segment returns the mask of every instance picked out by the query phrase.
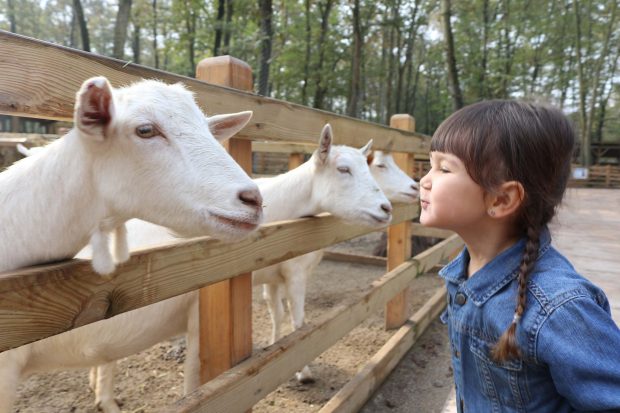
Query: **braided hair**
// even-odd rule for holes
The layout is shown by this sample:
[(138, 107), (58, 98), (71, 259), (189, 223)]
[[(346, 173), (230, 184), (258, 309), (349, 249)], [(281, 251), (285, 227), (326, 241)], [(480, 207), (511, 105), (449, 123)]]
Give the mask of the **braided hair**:
[(465, 107), (454, 113), (439, 126), (431, 140), (431, 150), (454, 154), (462, 160), (470, 177), (488, 193), (493, 193), (503, 182), (518, 181), (524, 187), (524, 198), (517, 213), (517, 230), (526, 240), (518, 272), (518, 290), (513, 320), (494, 346), (491, 356), (498, 362), (520, 357), (516, 336), (516, 328), (526, 308), (527, 279), (534, 269), (538, 257), (540, 233), (553, 217), (562, 199), (570, 173), (571, 161), (574, 153), (575, 135), (570, 121), (557, 109), (537, 104), (505, 100), (492, 100), (481, 102)]

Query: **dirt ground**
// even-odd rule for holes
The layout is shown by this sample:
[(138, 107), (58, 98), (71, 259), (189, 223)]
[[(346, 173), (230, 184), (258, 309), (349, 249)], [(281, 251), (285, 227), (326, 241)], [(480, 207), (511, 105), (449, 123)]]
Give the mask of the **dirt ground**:
[[(382, 312), (371, 317), (309, 365), (317, 379), (313, 384), (300, 385), (293, 377), (252, 408), (254, 413), (279, 412), (316, 412), (346, 383), (385, 342), (393, 332), (384, 332)], [(436, 321), (402, 360), (387, 382), (362, 409), (362, 413), (405, 412), (440, 413), (453, 384), (445, 326)], [(176, 338), (156, 345), (142, 353), (120, 360), (117, 372), (116, 393), (124, 412), (149, 412), (170, 404), (182, 396), (183, 380), (184, 338)], [(35, 374), (20, 385), (19, 398), (14, 411), (26, 413), (57, 412), (96, 412), (93, 393), (88, 389), (88, 370)], [(386, 271), (380, 266), (354, 264), (323, 260), (309, 282), (306, 304), (306, 320), (310, 322), (339, 302), (341, 298), (367, 289), (370, 283)], [(257, 349), (267, 345), (270, 332), (270, 322), (267, 308), (261, 297), (261, 288), (254, 288), (254, 344)], [(442, 283), (437, 275), (425, 275), (415, 280), (412, 289), (412, 311), (420, 307)], [(381, 234), (375, 233), (333, 247), (334, 250), (371, 254)], [(287, 325), (284, 334), (291, 332)]]

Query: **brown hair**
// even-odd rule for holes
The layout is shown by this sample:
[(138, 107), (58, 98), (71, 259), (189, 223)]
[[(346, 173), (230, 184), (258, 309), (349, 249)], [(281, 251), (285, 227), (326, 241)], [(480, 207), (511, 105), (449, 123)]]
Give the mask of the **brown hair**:
[(463, 108), (451, 115), (438, 127), (431, 141), (431, 151), (439, 151), (453, 154), (462, 160), (471, 178), (486, 191), (492, 193), (501, 183), (514, 180), (523, 184), (525, 196), (518, 213), (517, 222), (518, 229), (527, 239), (519, 268), (517, 305), (512, 323), (499, 339), (491, 354), (498, 362), (520, 357), (515, 335), (516, 327), (525, 309), (527, 278), (534, 268), (538, 255), (540, 232), (555, 214), (556, 208), (561, 202), (570, 173), (570, 165), (574, 150), (575, 136), (571, 123), (559, 110), (541, 105), (515, 101), (492, 100), (480, 102)]

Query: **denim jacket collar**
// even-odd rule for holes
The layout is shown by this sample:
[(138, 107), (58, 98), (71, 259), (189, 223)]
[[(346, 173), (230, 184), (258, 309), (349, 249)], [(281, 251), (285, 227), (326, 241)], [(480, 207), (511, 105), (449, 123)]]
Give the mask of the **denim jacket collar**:
[[(453, 261), (440, 270), (439, 275), (447, 281), (459, 285), (476, 306), (481, 306), (492, 296), (517, 277), (520, 263), (526, 240), (524, 237), (501, 253), (475, 273), (473, 277), (467, 279), (467, 269), (470, 257), (466, 247)], [(541, 232), (540, 239), (539, 256), (543, 255), (550, 246), (551, 239), (549, 231), (546, 226)]]

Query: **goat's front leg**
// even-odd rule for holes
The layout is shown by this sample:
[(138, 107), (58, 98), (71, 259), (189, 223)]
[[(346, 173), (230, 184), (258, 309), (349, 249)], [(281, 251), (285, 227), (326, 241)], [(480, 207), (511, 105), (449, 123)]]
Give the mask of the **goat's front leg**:
[(116, 263), (122, 263), (127, 262), (130, 256), (127, 235), (127, 230), (125, 224), (121, 224), (121, 225), (115, 228), (114, 227), (112, 240), (114, 255), (114, 259)]
[(198, 388), (201, 384), (200, 379), (199, 336), (200, 338), (199, 323), (199, 306), (198, 295), (196, 291), (196, 299), (189, 308), (187, 332), (186, 337), (186, 350), (184, 366), (184, 394), (186, 395)]
[[(286, 291), (293, 330), (297, 330), (303, 326), (305, 317), (305, 299), (306, 293), (307, 275), (305, 271), (300, 268), (298, 271), (285, 277), (286, 283)], [(303, 384), (311, 383), (315, 381), (312, 372), (308, 366), (304, 366), (301, 371), (296, 373), (296, 377), (299, 382)]]
[[(105, 413), (122, 413), (114, 397), (114, 377), (116, 365), (116, 361), (111, 362), (92, 368), (90, 376), (91, 382), (91, 386), (95, 393), (95, 402), (98, 409)], [(93, 378), (93, 369), (97, 370)], [(94, 378), (94, 389), (92, 381)]]
[(107, 275), (113, 273), (116, 266), (110, 251), (109, 240), (109, 234), (99, 229), (97, 229), (92, 235), (90, 239), (91, 249), (92, 247), (92, 268), (98, 273), (102, 275)]
[(282, 297), (280, 293), (280, 284), (263, 284), (263, 298), (267, 303), (272, 323), (272, 332), (270, 344), (275, 343), (281, 336), (281, 329), (284, 311), (282, 303)]

